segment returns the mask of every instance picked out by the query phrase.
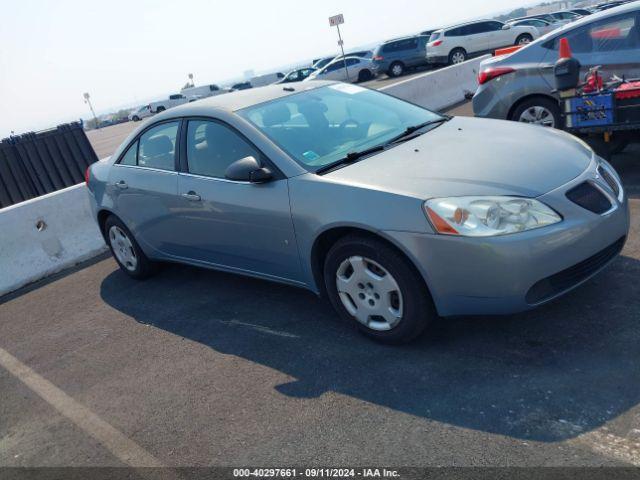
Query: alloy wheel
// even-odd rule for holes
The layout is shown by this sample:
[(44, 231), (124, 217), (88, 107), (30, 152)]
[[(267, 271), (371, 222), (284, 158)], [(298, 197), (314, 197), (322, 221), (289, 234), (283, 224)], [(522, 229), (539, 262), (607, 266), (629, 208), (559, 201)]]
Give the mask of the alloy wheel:
[(455, 52), (452, 56), (452, 63), (455, 64), (463, 63), (465, 61), (465, 57), (464, 53), (460, 52)]
[(401, 320), (403, 313), (403, 297), (398, 284), (392, 275), (381, 265), (365, 257), (359, 256), (352, 256), (342, 261), (336, 273), (336, 284), (339, 297), (345, 309), (362, 324), (373, 330), (380, 331), (392, 330)]
[(555, 120), (552, 112), (548, 109), (542, 106), (532, 106), (522, 112), (519, 118), (520, 122), (540, 125), (548, 127), (555, 127)]
[(117, 226), (113, 225), (109, 230), (109, 236), (110, 244), (115, 255), (119, 262), (129, 271), (135, 271), (138, 261), (132, 242), (124, 231)]

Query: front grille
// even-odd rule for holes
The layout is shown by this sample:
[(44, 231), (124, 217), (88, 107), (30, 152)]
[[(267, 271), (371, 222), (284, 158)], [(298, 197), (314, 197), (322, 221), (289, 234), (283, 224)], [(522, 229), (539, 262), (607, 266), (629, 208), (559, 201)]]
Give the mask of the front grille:
[(602, 214), (611, 209), (612, 205), (608, 198), (599, 189), (589, 182), (584, 182), (566, 192), (566, 197), (573, 202), (585, 209), (597, 214)]
[(589, 277), (605, 265), (621, 251), (624, 245), (626, 237), (621, 237), (620, 239), (592, 256), (571, 267), (539, 281), (532, 286), (527, 293), (525, 299), (528, 304), (536, 304), (553, 297), (571, 288)]
[(620, 186), (614, 177), (603, 167), (599, 165), (598, 172), (606, 182), (615, 194), (619, 198), (620, 190)]

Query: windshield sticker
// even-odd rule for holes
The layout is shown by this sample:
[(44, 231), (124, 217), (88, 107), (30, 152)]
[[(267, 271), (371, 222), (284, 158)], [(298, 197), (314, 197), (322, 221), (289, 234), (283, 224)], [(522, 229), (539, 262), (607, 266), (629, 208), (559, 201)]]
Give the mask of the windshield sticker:
[(319, 158), (319, 156), (316, 152), (312, 151), (307, 151), (303, 153), (303, 155), (307, 161), (313, 161)]
[(333, 84), (335, 85), (331, 85), (328, 87), (348, 94), (354, 94), (366, 91), (366, 89), (355, 85), (347, 84)]

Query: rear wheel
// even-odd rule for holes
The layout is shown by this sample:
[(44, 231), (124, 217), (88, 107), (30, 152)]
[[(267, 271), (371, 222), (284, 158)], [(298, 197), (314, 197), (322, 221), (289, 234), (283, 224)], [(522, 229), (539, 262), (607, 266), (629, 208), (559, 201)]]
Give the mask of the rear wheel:
[(393, 62), (390, 66), (388, 71), (388, 75), (392, 77), (396, 77), (400, 76), (404, 73), (405, 69), (404, 63), (400, 62)]
[(511, 119), (520, 122), (540, 125), (555, 128), (560, 128), (561, 124), (561, 115), (559, 106), (557, 102), (543, 97), (534, 97), (523, 102), (514, 110)]
[(159, 106), (156, 110), (157, 113), (159, 113), (163, 111), (165, 111), (165, 107), (163, 106)]
[(112, 215), (107, 218), (104, 227), (108, 245), (121, 270), (131, 277), (138, 279), (143, 279), (155, 273), (156, 265), (148, 259), (127, 227), (116, 216)]
[(516, 40), (515, 45), (526, 45), (532, 42), (534, 40), (533, 39), (532, 35), (528, 34), (522, 34), (518, 36)]
[(463, 62), (467, 60), (467, 53), (464, 49), (460, 48), (455, 48), (457, 49), (452, 50), (449, 55), (449, 63), (450, 65), (454, 64), (458, 64)]
[(339, 240), (330, 250), (325, 260), (324, 271), (325, 286), (332, 305), (342, 317), (355, 324), (362, 333), (378, 341), (397, 344), (409, 342), (420, 334), (436, 315), (430, 295), (420, 275), (406, 257), (396, 250), (382, 241), (363, 236), (353, 235)]
[(373, 76), (371, 72), (371, 71), (364, 69), (366, 70), (361, 70), (358, 75), (358, 81), (361, 82), (365, 82), (370, 80)]
[(140, 121), (140, 118), (136, 115), (135, 114), (132, 118), (133, 121), (135, 122)]

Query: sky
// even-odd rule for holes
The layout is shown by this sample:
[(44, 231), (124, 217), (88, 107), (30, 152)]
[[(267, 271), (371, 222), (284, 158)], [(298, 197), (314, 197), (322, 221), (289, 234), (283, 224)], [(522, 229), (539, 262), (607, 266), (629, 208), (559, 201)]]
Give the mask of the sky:
[(191, 0), (187, 1), (149, 0), (22, 0), (4, 2), (0, 27), (0, 137), (51, 127), (63, 122), (91, 117), (82, 93), (89, 92), (98, 115), (125, 106), (132, 107), (180, 90), (193, 72), (195, 85), (214, 83), (241, 77), (245, 71), (270, 72), (282, 66), (337, 52), (337, 32), (328, 25), (328, 16), (343, 13), (345, 21), (341, 28), (346, 50), (394, 37), (469, 19), (491, 16), (531, 3), (524, 0), (243, 0)]

